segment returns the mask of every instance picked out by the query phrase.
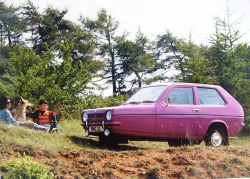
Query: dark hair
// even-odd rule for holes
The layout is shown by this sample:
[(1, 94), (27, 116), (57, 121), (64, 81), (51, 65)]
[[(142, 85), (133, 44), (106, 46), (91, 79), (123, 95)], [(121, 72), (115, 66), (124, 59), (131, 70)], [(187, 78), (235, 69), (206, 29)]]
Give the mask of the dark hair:
[(7, 96), (2, 96), (0, 99), (0, 109), (5, 109), (6, 108), (7, 100), (9, 100), (11, 99)]
[(46, 104), (47, 104), (49, 103), (45, 100), (43, 99), (39, 101), (39, 105)]

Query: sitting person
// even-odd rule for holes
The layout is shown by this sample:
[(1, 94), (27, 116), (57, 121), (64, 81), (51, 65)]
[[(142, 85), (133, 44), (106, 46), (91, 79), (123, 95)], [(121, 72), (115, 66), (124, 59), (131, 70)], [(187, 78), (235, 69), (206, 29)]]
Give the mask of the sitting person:
[(53, 111), (49, 111), (48, 108), (48, 102), (45, 100), (40, 100), (39, 103), (39, 109), (33, 113), (28, 113), (28, 117), (34, 118), (33, 119), (33, 121), (38, 124), (47, 127), (49, 127), (51, 131), (54, 131), (59, 132), (59, 130), (56, 119), (55, 114)]
[(11, 106), (11, 102), (9, 97), (5, 96), (3, 96), (0, 100), (0, 122), (4, 124), (11, 125), (15, 125), (26, 126), (30, 128), (32, 128), (36, 130), (48, 132), (49, 128), (47, 127), (38, 125), (31, 121), (20, 122), (15, 120), (11, 114), (9, 110)]

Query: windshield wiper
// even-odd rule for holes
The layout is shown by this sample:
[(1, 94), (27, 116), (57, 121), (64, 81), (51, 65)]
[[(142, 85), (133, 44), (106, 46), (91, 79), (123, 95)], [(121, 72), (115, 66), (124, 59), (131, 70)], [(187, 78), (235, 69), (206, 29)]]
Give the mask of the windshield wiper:
[(156, 101), (146, 100), (144, 101), (141, 102), (143, 103), (154, 103)]
[(132, 101), (134, 102), (125, 103), (128, 104), (138, 104), (142, 102), (140, 102)]

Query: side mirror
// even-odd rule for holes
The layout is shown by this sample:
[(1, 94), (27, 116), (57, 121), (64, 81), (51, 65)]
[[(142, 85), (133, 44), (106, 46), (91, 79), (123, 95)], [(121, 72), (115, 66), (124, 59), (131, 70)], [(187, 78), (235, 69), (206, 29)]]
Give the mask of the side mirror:
[(168, 104), (169, 106), (172, 102), (172, 100), (170, 96), (168, 99)]

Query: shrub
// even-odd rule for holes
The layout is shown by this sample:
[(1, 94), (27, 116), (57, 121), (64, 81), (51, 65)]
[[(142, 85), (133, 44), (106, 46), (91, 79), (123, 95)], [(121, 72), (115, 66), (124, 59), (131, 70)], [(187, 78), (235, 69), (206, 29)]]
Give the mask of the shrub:
[(76, 119), (80, 119), (81, 111), (84, 109), (90, 109), (106, 107), (117, 106), (122, 104), (128, 97), (128, 95), (117, 95), (104, 98), (102, 96), (88, 95), (86, 96), (81, 98), (75, 101), (74, 104), (72, 101), (72, 104), (60, 104), (53, 106), (53, 109), (56, 113), (57, 120), (60, 121), (65, 119), (72, 120)]
[(50, 179), (55, 178), (54, 174), (50, 172), (42, 165), (35, 161), (32, 161), (31, 157), (29, 157), (25, 155), (23, 156), (25, 157), (21, 158), (20, 153), (16, 159), (16, 157), (9, 160), (4, 161), (1, 165), (0, 163), (1, 170), (4, 171), (8, 172), (8, 176), (5, 178), (10, 179), (24, 178), (27, 179)]

